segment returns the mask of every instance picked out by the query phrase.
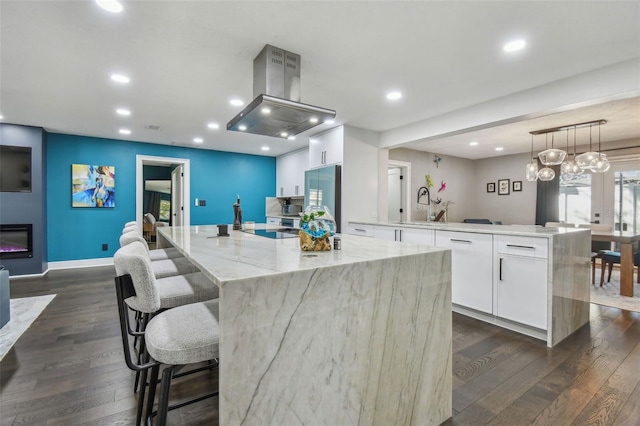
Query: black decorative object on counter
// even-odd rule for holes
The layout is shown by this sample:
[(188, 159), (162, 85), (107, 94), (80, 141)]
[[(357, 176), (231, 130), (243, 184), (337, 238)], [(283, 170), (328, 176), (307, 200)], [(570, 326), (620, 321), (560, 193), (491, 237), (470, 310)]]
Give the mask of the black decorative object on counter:
[(237, 196), (237, 200), (235, 204), (233, 204), (234, 215), (233, 230), (239, 230), (241, 229), (242, 217), (242, 210), (240, 206), (240, 198), (238, 194)]

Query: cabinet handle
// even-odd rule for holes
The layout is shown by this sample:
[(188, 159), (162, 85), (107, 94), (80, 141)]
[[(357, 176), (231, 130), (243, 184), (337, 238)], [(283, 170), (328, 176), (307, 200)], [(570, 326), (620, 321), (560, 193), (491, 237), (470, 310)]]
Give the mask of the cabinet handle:
[(399, 234), (400, 238), (399, 241), (402, 241), (402, 229), (399, 230)]
[(460, 242), (467, 243), (471, 244), (472, 242), (470, 240), (454, 239), (450, 239), (450, 241), (455, 242)]
[(394, 231), (394, 241), (398, 241), (398, 231), (396, 228)]
[(298, 195), (299, 187), (299, 185), (295, 185), (295, 195)]
[(280, 195), (283, 196), (284, 194), (284, 187), (281, 187), (280, 190)]
[(361, 232), (366, 232), (366, 230), (364, 229), (358, 228), (354, 228), (354, 231)]
[(507, 244), (507, 247), (518, 248), (528, 249), (535, 250), (535, 247), (531, 246), (515, 245), (511, 244)]
[(502, 281), (502, 272), (503, 258), (500, 258), (499, 263), (499, 280)]

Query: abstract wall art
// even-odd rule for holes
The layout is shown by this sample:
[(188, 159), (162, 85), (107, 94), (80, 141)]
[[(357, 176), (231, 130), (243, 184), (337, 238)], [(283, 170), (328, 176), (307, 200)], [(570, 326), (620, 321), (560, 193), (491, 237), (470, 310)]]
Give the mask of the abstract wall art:
[(94, 165), (72, 164), (72, 207), (94, 207), (98, 208), (111, 207), (115, 207), (115, 166), (110, 166)]

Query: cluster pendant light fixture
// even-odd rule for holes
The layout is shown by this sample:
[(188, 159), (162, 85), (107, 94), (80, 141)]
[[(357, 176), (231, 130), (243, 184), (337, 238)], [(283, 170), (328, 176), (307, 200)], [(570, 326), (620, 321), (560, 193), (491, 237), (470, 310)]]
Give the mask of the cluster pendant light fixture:
[[(555, 171), (548, 166), (561, 165), (561, 173), (565, 176), (578, 176), (585, 170), (589, 170), (595, 173), (608, 171), (610, 165), (605, 155), (600, 151), (600, 126), (606, 123), (606, 120), (597, 120), (589, 122), (573, 124), (559, 127), (540, 130), (529, 132), (532, 135), (531, 162), (526, 165), (526, 177), (528, 181), (535, 181), (539, 179), (542, 181), (549, 181), (555, 179)], [(576, 135), (577, 129), (586, 126), (590, 127), (590, 142), (589, 151), (576, 156)], [(545, 134), (546, 142), (545, 150), (539, 153), (538, 158), (541, 164), (546, 167), (538, 170), (538, 165), (533, 156), (533, 135)], [(566, 151), (554, 147), (554, 133), (562, 130), (566, 130)], [(592, 144), (591, 129), (594, 125), (598, 125), (598, 152), (592, 151)], [(574, 137), (573, 159), (569, 159), (564, 161), (569, 150), (569, 130), (573, 127)], [(551, 148), (548, 148), (548, 135), (550, 132), (552, 137)]]

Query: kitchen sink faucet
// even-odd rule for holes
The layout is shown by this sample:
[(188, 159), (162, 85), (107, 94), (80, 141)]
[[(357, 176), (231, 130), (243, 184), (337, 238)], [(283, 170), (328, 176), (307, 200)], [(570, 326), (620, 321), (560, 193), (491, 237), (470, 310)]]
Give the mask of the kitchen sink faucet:
[[(428, 188), (424, 186), (423, 186), (418, 189), (417, 196), (417, 205), (426, 205), (427, 207), (427, 216), (426, 220), (427, 222), (431, 221), (431, 202), (430, 193)], [(421, 196), (422, 197), (426, 195), (427, 197), (427, 203), (421, 203), (420, 200)]]

